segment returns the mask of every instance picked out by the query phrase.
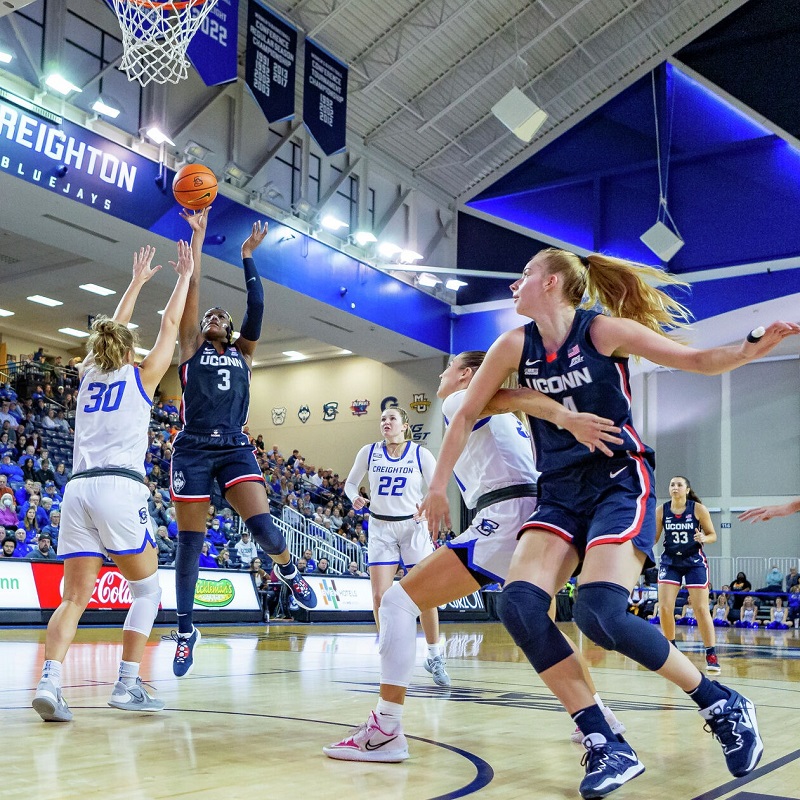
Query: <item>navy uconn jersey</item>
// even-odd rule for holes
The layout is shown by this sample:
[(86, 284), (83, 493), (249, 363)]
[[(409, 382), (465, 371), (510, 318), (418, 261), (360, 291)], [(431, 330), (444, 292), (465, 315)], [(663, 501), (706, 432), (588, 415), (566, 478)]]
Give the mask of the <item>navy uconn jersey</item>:
[[(535, 321), (525, 325), (525, 339), (518, 374), (520, 385), (537, 390), (574, 411), (593, 413), (611, 419), (621, 430), (622, 445), (608, 443), (608, 448), (621, 454), (632, 452), (653, 455), (653, 450), (643, 443), (633, 426), (628, 364), (627, 358), (602, 356), (593, 346), (589, 332), (591, 324), (600, 312), (577, 308), (571, 330), (556, 354), (547, 354)], [(541, 419), (530, 417), (530, 425), (533, 436), (535, 461), (538, 469), (543, 473), (567, 469), (579, 463), (606, 456), (591, 452), (567, 431)]]
[(702, 549), (701, 545), (694, 540), (695, 530), (700, 527), (695, 512), (695, 501), (687, 500), (685, 511), (681, 514), (675, 514), (671, 509), (671, 502), (666, 502), (663, 507), (664, 553), (671, 558), (685, 558), (698, 555)]
[(249, 406), (250, 368), (240, 351), (234, 346), (227, 346), (223, 354), (219, 354), (211, 342), (203, 342), (195, 354), (181, 365), (179, 371), (183, 393), (180, 415), (187, 432), (226, 432), (241, 431), (247, 421)]

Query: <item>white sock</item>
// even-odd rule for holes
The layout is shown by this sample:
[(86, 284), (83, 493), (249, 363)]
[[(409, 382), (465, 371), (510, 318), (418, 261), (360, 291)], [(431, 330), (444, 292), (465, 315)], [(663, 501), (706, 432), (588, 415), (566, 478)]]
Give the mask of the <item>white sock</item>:
[(45, 660), (42, 670), (42, 680), (49, 680), (53, 682), (55, 686), (59, 688), (61, 687), (62, 668), (62, 662), (54, 660)]
[(381, 672), (380, 683), (408, 688), (414, 668), (417, 630), (416, 621), (420, 611), (400, 583), (396, 581), (383, 596), (379, 612), (380, 624), (379, 652), (381, 660)]
[(438, 642), (434, 644), (427, 644), (429, 658), (436, 658), (442, 654), (442, 650), (441, 646)]
[(598, 692), (593, 695), (593, 698), (595, 702), (603, 712), (606, 708)]
[(376, 707), (376, 715), (378, 716), (381, 727), (385, 732), (390, 733), (394, 732), (401, 724), (404, 707), (402, 704), (392, 702), (379, 698)]
[(139, 663), (121, 660), (119, 668), (119, 681), (127, 687), (135, 685), (139, 674)]

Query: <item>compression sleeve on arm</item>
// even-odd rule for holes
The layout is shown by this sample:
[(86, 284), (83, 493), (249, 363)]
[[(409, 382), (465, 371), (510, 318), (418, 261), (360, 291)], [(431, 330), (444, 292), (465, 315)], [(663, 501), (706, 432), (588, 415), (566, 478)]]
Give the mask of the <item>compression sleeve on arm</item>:
[(240, 336), (249, 341), (258, 341), (260, 337), (264, 310), (264, 291), (260, 276), (252, 258), (243, 258), (243, 264), (246, 281), (247, 299), (247, 306), (240, 330)]
[(346, 480), (345, 487), (345, 493), (351, 502), (359, 495), (359, 484), (366, 472), (368, 467), (368, 459), (373, 445), (367, 445), (361, 448), (357, 455), (352, 468)]

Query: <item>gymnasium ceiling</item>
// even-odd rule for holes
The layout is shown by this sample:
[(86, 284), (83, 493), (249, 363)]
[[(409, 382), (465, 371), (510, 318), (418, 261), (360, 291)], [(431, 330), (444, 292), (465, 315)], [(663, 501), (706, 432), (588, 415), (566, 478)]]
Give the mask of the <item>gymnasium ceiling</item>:
[[(564, 232), (562, 216), (546, 230), (541, 218), (523, 219), (503, 208), (505, 199), (543, 197), (547, 208), (561, 191), (561, 211), (575, 207), (563, 198), (565, 186), (600, 185), (632, 159), (641, 167), (635, 207), (647, 224), (620, 234), (636, 256), (638, 237), (655, 219), (658, 203), (657, 163), (650, 72), (665, 64), (738, 111), (755, 132), (738, 138), (740, 149), (713, 136), (716, 157), (749, 157), (746, 174), (737, 171), (736, 191), (746, 190), (739, 205), (759, 212), (759, 220), (769, 224), (772, 217), (764, 202), (780, 189), (784, 220), (798, 210), (793, 176), (782, 163), (766, 176), (756, 156), (779, 141), (787, 143), (789, 160), (795, 152), (800, 126), (795, 88), (800, 72), (798, 3), (781, 0), (395, 0), (387, 4), (364, 0), (277, 0), (268, 4), (350, 65), (349, 136), (397, 161), (417, 181), (449, 196), (460, 211), (460, 268), (515, 273), (541, 242), (563, 241), (587, 249), (605, 242), (604, 219), (591, 218), (590, 231)], [(680, 187), (680, 168), (672, 170), (668, 206), (688, 244), (669, 266), (693, 278), (704, 258), (717, 253), (705, 266), (733, 278), (767, 271), (752, 264), (773, 263), (771, 287), (760, 295), (749, 282), (727, 290), (725, 311), (800, 290), (791, 262), (798, 250), (793, 239), (768, 233), (765, 249), (750, 235), (751, 249), (741, 261), (730, 241), (737, 228), (735, 216), (716, 226), (726, 247), (722, 255), (707, 242), (701, 248), (688, 236), (680, 197), (697, 199), (706, 188), (689, 183)], [(515, 83), (549, 113), (549, 119), (530, 144), (519, 141), (489, 111)], [(105, 268), (109, 250), (84, 237), (82, 257), (58, 249), (61, 229), (47, 222), (47, 263), (56, 262), (65, 285), (90, 280), (94, 266)], [(323, 358), (346, 346), (329, 335), (331, 319), (321, 325), (280, 325), (265, 336), (280, 341), (280, 349), (300, 349), (316, 340)], [(684, 126), (673, 141), (687, 163), (703, 162), (708, 109), (702, 107), (698, 124)], [(507, 298), (507, 280), (471, 279), (470, 287), (458, 295), (461, 304)], [(30, 281), (0, 262), (0, 295), (6, 303), (29, 288)], [(385, 344), (395, 355), (401, 348), (395, 340), (375, 341), (373, 329), (347, 335), (354, 351), (368, 356)], [(24, 244), (36, 243), (38, 225), (7, 229), (4, 247), (24, 232)], [(728, 160), (706, 171), (729, 178), (741, 165)], [(18, 316), (15, 323), (35, 330), (37, 316)], [(489, 236), (483, 220), (502, 224), (502, 231)], [(240, 10), (240, 48), (243, 42), (246, 2)], [(76, 319), (89, 306), (76, 295)], [(95, 1), (97, 15), (109, 13), (101, 0)], [(30, 263), (43, 263), (34, 251), (29, 253)], [(727, 195), (724, 187), (707, 206)], [(431, 355), (422, 348), (414, 357)]]

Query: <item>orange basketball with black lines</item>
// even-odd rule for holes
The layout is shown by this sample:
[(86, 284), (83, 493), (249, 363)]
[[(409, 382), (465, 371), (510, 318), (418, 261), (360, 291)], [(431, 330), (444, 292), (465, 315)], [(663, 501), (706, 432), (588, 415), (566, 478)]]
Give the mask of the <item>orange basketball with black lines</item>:
[(174, 178), (172, 188), (176, 201), (185, 208), (193, 210), (200, 210), (211, 204), (217, 196), (217, 179), (212, 170), (200, 163), (194, 163), (185, 165), (179, 169)]

